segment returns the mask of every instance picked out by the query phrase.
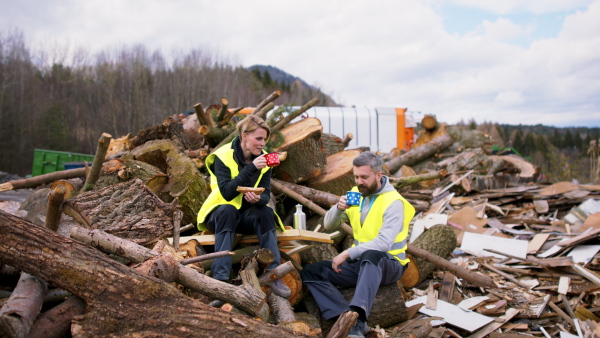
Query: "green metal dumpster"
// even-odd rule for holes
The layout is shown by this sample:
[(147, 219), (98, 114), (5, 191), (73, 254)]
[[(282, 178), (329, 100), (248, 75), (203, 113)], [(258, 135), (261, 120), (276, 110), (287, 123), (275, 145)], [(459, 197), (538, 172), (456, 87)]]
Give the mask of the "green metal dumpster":
[(89, 166), (93, 161), (94, 155), (75, 153), (48, 150), (38, 149), (34, 149), (34, 156), (31, 176), (35, 176), (49, 173), (57, 171), (65, 170), (65, 164), (68, 169), (80, 166), (74, 165), (73, 162), (79, 162), (83, 167), (83, 162), (88, 162)]

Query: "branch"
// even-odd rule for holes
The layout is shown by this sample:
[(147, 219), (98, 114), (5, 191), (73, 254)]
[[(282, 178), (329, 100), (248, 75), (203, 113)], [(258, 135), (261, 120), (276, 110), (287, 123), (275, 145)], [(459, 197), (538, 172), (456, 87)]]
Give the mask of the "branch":
[(112, 137), (111, 134), (103, 133), (99, 139), (97, 148), (93, 163), (89, 174), (87, 177), (84, 185), (81, 192), (85, 192), (91, 190), (94, 186), (100, 175), (101, 169)]
[(197, 103), (194, 107), (198, 120), (201, 125), (206, 125), (210, 128), (212, 128), (212, 121), (207, 117), (201, 103)]
[(260, 103), (253, 112), (252, 115), (257, 115), (259, 111), (269, 103), (273, 101), (278, 98), (281, 94), (282, 93), (278, 90), (277, 90), (271, 94)]
[(413, 176), (405, 177), (401, 178), (392, 184), (397, 189), (399, 189), (423, 181), (432, 180), (444, 177), (448, 174), (445, 168), (436, 172), (431, 172)]
[(217, 116), (217, 121), (220, 122), (222, 121), (228, 111), (228, 99), (224, 97), (222, 97), (221, 100), (221, 107)]
[(273, 127), (273, 129), (279, 130), (283, 128), (287, 124), (300, 115), (317, 104), (320, 100), (318, 98), (314, 98), (297, 110), (291, 113), (276, 124)]

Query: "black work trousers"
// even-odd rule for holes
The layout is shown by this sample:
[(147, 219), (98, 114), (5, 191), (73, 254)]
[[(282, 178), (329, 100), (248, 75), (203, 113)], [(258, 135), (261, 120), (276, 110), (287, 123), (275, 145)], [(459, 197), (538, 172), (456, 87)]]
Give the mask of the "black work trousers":
[[(340, 266), (341, 272), (337, 273), (332, 269), (332, 261), (330, 260), (313, 263), (306, 266), (301, 272), (302, 280), (307, 286), (318, 305), (324, 319), (330, 319), (350, 310), (350, 306), (355, 306), (363, 309), (368, 318), (376, 294), (379, 287), (393, 283), (400, 279), (405, 270), (405, 266), (401, 266), (400, 262), (387, 253), (373, 250), (369, 250), (363, 253), (359, 259), (346, 261)], [(355, 294), (349, 304), (336, 287), (345, 288), (356, 287)]]
[[(260, 247), (270, 249), (273, 253), (276, 259), (266, 268), (271, 269), (280, 265), (280, 254), (278, 249), (276, 232), (275, 227), (275, 217), (274, 212), (269, 206), (257, 207), (253, 206), (241, 212), (231, 205), (221, 205), (210, 213), (206, 224), (209, 230), (215, 234), (215, 252), (224, 251), (231, 251), (235, 233), (246, 234), (256, 234), (258, 238)], [(213, 278), (224, 281), (229, 280), (232, 263), (232, 257), (228, 256), (215, 259), (211, 267)]]

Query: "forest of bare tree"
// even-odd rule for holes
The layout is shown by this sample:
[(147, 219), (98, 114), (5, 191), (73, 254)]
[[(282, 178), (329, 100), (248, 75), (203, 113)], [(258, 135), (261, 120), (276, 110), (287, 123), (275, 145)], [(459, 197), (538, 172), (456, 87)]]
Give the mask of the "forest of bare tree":
[(7, 34), (0, 33), (0, 170), (23, 176), (31, 172), (33, 152), (36, 148), (89, 154), (93, 154), (98, 138), (103, 132), (111, 134), (115, 138), (144, 129), (162, 122), (164, 118), (190, 110), (198, 101), (206, 107), (220, 102), (221, 97), (227, 97), (230, 107), (254, 106), (275, 89), (283, 90), (278, 104), (299, 105), (317, 96), (321, 105), (337, 105), (330, 97), (316, 88), (304, 86), (299, 80), (291, 84), (268, 81), (248, 69), (201, 49), (191, 49), (166, 55), (160, 51), (151, 51), (142, 45), (120, 47), (92, 54), (84, 49), (58, 45), (32, 48), (21, 32), (11, 32)]

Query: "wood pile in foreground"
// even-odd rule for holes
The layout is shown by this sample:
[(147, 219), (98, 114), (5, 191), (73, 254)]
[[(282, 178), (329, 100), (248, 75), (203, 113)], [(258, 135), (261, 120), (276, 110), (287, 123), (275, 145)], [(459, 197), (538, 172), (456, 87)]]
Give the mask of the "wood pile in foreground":
[[(322, 216), (353, 184), (352, 161), (363, 149), (346, 149), (352, 135), (341, 137), (324, 133), (318, 119), (308, 118), (290, 122), (317, 102), (313, 100), (294, 112), (274, 108), (277, 91), (260, 103), (253, 113), (263, 117), (275, 131), (268, 150), (287, 154), (286, 159), (273, 171), (272, 202), (286, 225), (290, 225), (296, 203), (302, 204), (307, 215), (307, 231), (290, 230), (278, 236), (285, 261), (278, 270), (264, 273), (273, 253), (259, 249), (253, 236), (239, 236), (233, 252), (212, 253), (212, 235), (195, 231), (195, 216), (210, 191), (204, 159), (211, 151), (235, 137), (234, 127), (240, 108), (229, 109), (227, 100), (206, 109), (197, 103), (195, 115), (185, 119), (167, 118), (162, 124), (116, 140), (106, 133), (100, 138), (93, 167), (66, 171), (0, 184), (0, 190), (37, 188), (16, 212), (14, 202), (0, 202), (0, 305), (0, 336), (86, 337), (91, 336), (343, 336), (343, 330), (322, 319), (314, 300), (302, 285), (298, 270), (312, 262), (332, 258), (353, 243), (348, 225), (333, 233), (323, 233)], [(415, 149), (381, 154), (388, 175), (399, 191), (420, 211), (411, 224), (409, 250), (412, 262), (400, 282), (380, 288), (367, 324), (372, 328), (369, 337), (438, 337), (599, 336), (600, 288), (598, 245), (600, 233), (600, 187), (566, 182), (543, 184), (538, 181), (539, 169), (516, 155), (491, 155), (487, 137), (474, 131), (453, 129), (428, 118), (426, 131), (420, 135)], [(210, 279), (210, 262), (218, 255), (233, 255), (235, 275), (231, 284)], [(293, 296), (286, 300), (273, 294), (267, 285), (279, 277), (293, 290)], [(343, 290), (344, 297), (351, 297), (353, 289)]]

